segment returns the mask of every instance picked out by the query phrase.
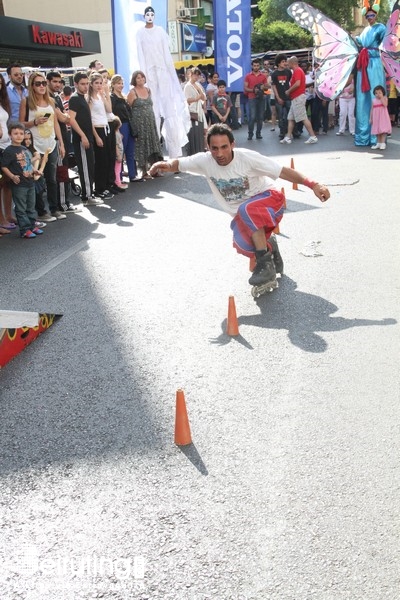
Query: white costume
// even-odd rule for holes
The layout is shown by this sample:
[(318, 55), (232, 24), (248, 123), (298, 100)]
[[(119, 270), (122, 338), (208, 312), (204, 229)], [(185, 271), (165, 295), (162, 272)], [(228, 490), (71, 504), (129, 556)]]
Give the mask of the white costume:
[(164, 120), (163, 127), (163, 133), (169, 156), (177, 157), (182, 155), (182, 147), (188, 143), (187, 133), (191, 125), (187, 103), (178, 79), (169, 49), (168, 35), (162, 27), (154, 25), (150, 27), (144, 27), (138, 30), (136, 36), (137, 50), (139, 66), (146, 76), (146, 82), (151, 91), (158, 132), (160, 131), (161, 116)]

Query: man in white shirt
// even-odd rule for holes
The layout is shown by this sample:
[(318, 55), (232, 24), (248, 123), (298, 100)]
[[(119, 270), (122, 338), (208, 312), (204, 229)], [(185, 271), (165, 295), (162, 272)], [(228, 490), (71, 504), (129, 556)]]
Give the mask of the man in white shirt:
[(223, 209), (234, 217), (231, 224), (233, 232), (233, 244), (238, 252), (249, 257), (256, 256), (256, 266), (249, 280), (250, 285), (267, 285), (276, 283), (276, 273), (283, 273), (283, 263), (273, 231), (282, 218), (284, 209), (284, 194), (275, 187), (274, 181), (279, 178), (309, 187), (320, 200), (324, 202), (330, 197), (329, 190), (323, 185), (309, 180), (300, 173), (256, 152), (242, 148), (236, 148), (233, 133), (226, 124), (214, 124), (208, 129), (207, 138), (209, 152), (197, 154), (187, 157), (154, 163), (149, 172), (153, 175), (159, 171), (170, 172), (188, 172), (206, 177), (216, 201)]

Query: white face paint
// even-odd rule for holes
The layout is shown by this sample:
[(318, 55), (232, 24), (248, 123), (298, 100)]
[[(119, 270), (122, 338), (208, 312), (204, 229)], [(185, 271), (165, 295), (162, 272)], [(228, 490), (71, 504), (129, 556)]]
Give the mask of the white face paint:
[(148, 23), (152, 23), (154, 22), (155, 14), (154, 12), (148, 11), (144, 16), (146, 22)]

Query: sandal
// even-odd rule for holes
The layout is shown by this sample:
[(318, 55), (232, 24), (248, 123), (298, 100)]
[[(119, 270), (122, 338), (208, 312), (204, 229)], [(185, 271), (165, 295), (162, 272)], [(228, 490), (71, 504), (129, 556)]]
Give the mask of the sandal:
[(11, 232), (11, 231), (1, 226), (0, 227), (0, 233), (1, 235), (10, 234)]
[(8, 223), (0, 224), (0, 227), (7, 230), (12, 230), (16, 229), (16, 227), (15, 223), (11, 222)]

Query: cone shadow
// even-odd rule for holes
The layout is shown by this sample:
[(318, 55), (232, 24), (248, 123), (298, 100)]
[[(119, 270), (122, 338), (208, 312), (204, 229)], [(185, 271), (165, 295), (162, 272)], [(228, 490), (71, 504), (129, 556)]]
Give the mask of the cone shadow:
[(178, 446), (182, 452), (198, 470), (201, 474), (207, 476), (208, 474), (208, 470), (194, 444), (193, 443), (183, 446)]

